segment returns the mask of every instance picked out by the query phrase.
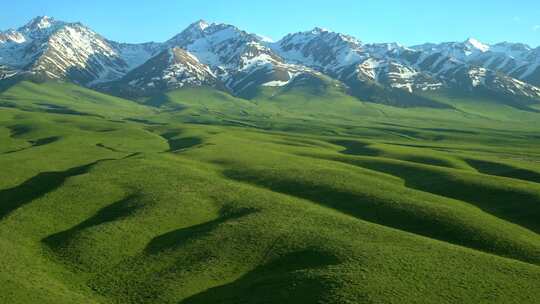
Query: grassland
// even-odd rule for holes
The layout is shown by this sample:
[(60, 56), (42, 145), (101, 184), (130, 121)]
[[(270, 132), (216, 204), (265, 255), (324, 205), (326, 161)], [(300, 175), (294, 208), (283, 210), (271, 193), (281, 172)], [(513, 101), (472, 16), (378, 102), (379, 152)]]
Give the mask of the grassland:
[(133, 102), (67, 84), (23, 82), (0, 92), (0, 303), (538, 303), (540, 289), (540, 114), (495, 102), (437, 96), (439, 101), (451, 105), (453, 109), (397, 108), (358, 101), (335, 90), (315, 92), (307, 88), (282, 92), (267, 88), (248, 101), (208, 89), (185, 89)]

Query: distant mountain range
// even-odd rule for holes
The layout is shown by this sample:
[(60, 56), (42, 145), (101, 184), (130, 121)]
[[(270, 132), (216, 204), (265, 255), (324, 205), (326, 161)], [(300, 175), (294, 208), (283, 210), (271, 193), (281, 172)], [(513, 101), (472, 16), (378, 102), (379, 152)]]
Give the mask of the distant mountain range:
[(446, 91), (495, 95), (523, 102), (537, 102), (540, 97), (540, 48), (534, 49), (524, 44), (514, 43), (484, 44), (474, 39), (468, 39), (464, 42), (454, 42), (407, 47), (394, 43), (364, 44), (354, 37), (319, 28), (309, 31), (290, 34), (275, 43), (231, 25), (198, 21), (164, 43), (127, 44), (109, 40), (80, 23), (67, 23), (48, 17), (38, 17), (18, 29), (0, 32), (0, 80), (21, 77), (64, 80), (111, 93), (131, 97), (148, 96), (168, 90), (186, 87), (209, 86), (247, 99), (263, 87), (282, 88), (305, 82), (296, 80), (333, 78), (349, 94), (369, 101), (413, 106), (424, 105), (423, 96), (432, 91)]

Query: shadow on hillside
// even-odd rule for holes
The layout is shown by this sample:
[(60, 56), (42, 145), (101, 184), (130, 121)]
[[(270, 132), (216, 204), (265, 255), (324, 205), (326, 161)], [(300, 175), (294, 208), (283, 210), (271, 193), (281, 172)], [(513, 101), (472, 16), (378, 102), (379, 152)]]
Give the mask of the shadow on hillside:
[(480, 133), (472, 131), (462, 130), (455, 129), (441, 128), (421, 128), (421, 130), (431, 131), (436, 132), (447, 133), (461, 135), (476, 135), (480, 134)]
[[(478, 239), (477, 235), (464, 233), (461, 227), (430, 212), (422, 211), (421, 202), (415, 207), (406, 204), (401, 204), (391, 199), (380, 198), (376, 195), (357, 191), (349, 191), (340, 187), (341, 183), (337, 181), (331, 184), (320, 183), (315, 180), (303, 180), (290, 172), (276, 176), (266, 174), (266, 170), (234, 169), (226, 169), (223, 174), (227, 177), (238, 181), (256, 185), (277, 192), (308, 200), (317, 204), (337, 210), (363, 220), (444, 241), (529, 262), (538, 263), (538, 257), (503, 244), (496, 244), (493, 239)], [(413, 171), (393, 166), (386, 167), (376, 163), (361, 163), (351, 163), (351, 164), (404, 178), (408, 187), (424, 191), (464, 200), (504, 219), (513, 221), (535, 231), (539, 231), (539, 225), (537, 221), (540, 205), (536, 198), (521, 193), (488, 188), (479, 190), (477, 185), (472, 185), (465, 181), (461, 183), (447, 179), (442, 179), (439, 175), (419, 170)], [(478, 201), (479, 193), (489, 193), (482, 199)], [(298, 176), (302, 176), (306, 173), (298, 171)], [(509, 200), (514, 203), (508, 204)]]
[(0, 81), (0, 93), (2, 93), (8, 90), (19, 83), (24, 80), (24, 78), (20, 76), (17, 76), (5, 79), (4, 79)]
[(312, 271), (333, 265), (339, 264), (339, 259), (328, 253), (312, 249), (289, 253), (258, 267), (231, 283), (206, 290), (180, 302), (180, 304), (215, 303), (288, 303), (318, 303), (332, 288), (323, 277), (306, 273), (306, 271)]
[(16, 138), (21, 136), (31, 131), (31, 129), (29, 126), (22, 124), (19, 124), (15, 125), (11, 125), (6, 127), (10, 130), (10, 137), (12, 138)]
[(520, 168), (518, 168), (505, 164), (487, 161), (474, 159), (464, 159), (467, 163), (481, 173), (491, 175), (506, 177), (528, 181), (538, 183), (540, 183), (540, 173)]
[(36, 103), (36, 105), (40, 106), (42, 111), (47, 113), (56, 114), (72, 115), (79, 116), (85, 116), (92, 117), (105, 118), (105, 117), (101, 115), (83, 112), (77, 111), (65, 106), (53, 104), (45, 103)]
[(15, 150), (5, 152), (2, 154), (10, 154), (27, 150), (36, 147), (47, 145), (56, 142), (62, 138), (60, 137), (46, 137), (48, 138), (43, 138), (35, 140), (31, 140), (27, 142), (31, 145), (30, 146), (22, 148)]
[(371, 145), (369, 143), (359, 142), (360, 141), (342, 140), (335, 141), (331, 141), (330, 143), (340, 146), (346, 149), (339, 152), (341, 153), (351, 155), (357, 155), (376, 156), (380, 155), (380, 151), (376, 149), (368, 147)]
[(202, 139), (198, 137), (184, 137), (178, 138), (179, 133), (174, 131), (167, 133), (161, 134), (161, 138), (162, 137), (168, 142), (169, 148), (168, 152), (175, 152), (195, 147), (203, 143)]
[(297, 179), (293, 176), (285, 175), (279, 178), (272, 176), (266, 176), (264, 172), (253, 171), (249, 170), (238, 170), (230, 169), (223, 172), (226, 177), (239, 181), (257, 185), (279, 193), (282, 193), (309, 200), (318, 204), (328, 207), (364, 220), (392, 227), (438, 238), (451, 239), (448, 235), (438, 235), (439, 225), (434, 219), (426, 218), (417, 218), (412, 212), (405, 209), (393, 208), (379, 198), (361, 193), (353, 193), (322, 183), (318, 183), (315, 181), (305, 181)]
[(463, 201), (476, 206), (484, 211), (502, 219), (518, 224), (540, 234), (540, 200), (540, 196), (509, 188), (504, 187), (504, 181), (498, 181), (501, 186), (483, 183), (478, 180), (473, 180), (473, 173), (449, 172), (443, 169), (424, 167), (401, 161), (391, 162), (368, 158), (346, 159), (329, 157), (329, 159), (392, 175), (405, 180), (405, 185), (410, 188), (446, 197)]
[[(347, 155), (362, 156), (370, 156), (374, 157), (381, 156), (384, 152), (384, 150), (370, 147), (370, 144), (357, 141), (349, 140), (340, 140), (336, 141), (332, 141), (331, 143), (341, 146), (346, 149), (339, 152), (339, 153)], [(452, 168), (454, 168), (453, 164), (446, 160), (434, 157), (418, 155), (411, 153), (410, 155), (401, 157), (400, 159), (417, 163)], [(417, 148), (424, 148), (431, 149), (431, 147), (419, 146), (414, 147)]]
[(168, 123), (164, 123), (156, 122), (144, 119), (134, 118), (125, 118), (124, 121), (139, 123), (151, 126), (166, 126), (167, 124)]
[(244, 209), (238, 211), (227, 213), (219, 217), (214, 220), (197, 225), (172, 231), (156, 237), (149, 243), (145, 249), (145, 252), (149, 254), (157, 254), (163, 251), (172, 250), (181, 246), (190, 240), (198, 238), (208, 234), (214, 230), (220, 225), (230, 221), (236, 220), (257, 212), (255, 209)]
[(99, 143), (95, 145), (97, 146), (95, 147), (97, 147), (108, 150), (112, 152), (119, 153), (126, 153), (128, 152), (118, 150), (118, 149), (113, 148), (105, 145), (106, 144)]
[(89, 164), (58, 172), (42, 172), (19, 185), (9, 189), (1, 190), (0, 193), (0, 221), (17, 209), (46, 194), (53, 191), (61, 186), (68, 178), (88, 173), (91, 168), (100, 162), (106, 160), (100, 160)]
[(49, 246), (50, 248), (55, 249), (66, 247), (78, 234), (86, 229), (125, 218), (131, 215), (143, 206), (137, 204), (137, 195), (132, 195), (114, 203), (98, 211), (96, 214), (77, 225), (67, 230), (54, 234), (43, 239), (42, 242)]

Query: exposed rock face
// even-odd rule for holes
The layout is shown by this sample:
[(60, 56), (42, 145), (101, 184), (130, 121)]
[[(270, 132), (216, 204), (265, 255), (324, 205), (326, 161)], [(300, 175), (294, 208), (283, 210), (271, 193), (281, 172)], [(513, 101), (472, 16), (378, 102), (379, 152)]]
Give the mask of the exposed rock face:
[(81, 24), (61, 22), (48, 17), (38, 17), (19, 29), (0, 32), (0, 79), (28, 74), (50, 79), (61, 79), (92, 87), (105, 88), (121, 88), (126, 91), (148, 94), (188, 86), (213, 86), (243, 97), (262, 86), (287, 86), (295, 77), (324, 74), (340, 82), (353, 94), (368, 99), (380, 98), (382, 91), (389, 99), (392, 92), (398, 91), (396, 98), (431, 90), (450, 89), (472, 92), (481, 91), (534, 99), (540, 98), (540, 90), (535, 86), (540, 85), (540, 49), (533, 49), (524, 44), (504, 43), (488, 45), (471, 38), (465, 41), (405, 47), (395, 43), (364, 44), (353, 37), (319, 28), (289, 35), (277, 42), (271, 42), (230, 25), (198, 21), (165, 43), (124, 44), (108, 40)]

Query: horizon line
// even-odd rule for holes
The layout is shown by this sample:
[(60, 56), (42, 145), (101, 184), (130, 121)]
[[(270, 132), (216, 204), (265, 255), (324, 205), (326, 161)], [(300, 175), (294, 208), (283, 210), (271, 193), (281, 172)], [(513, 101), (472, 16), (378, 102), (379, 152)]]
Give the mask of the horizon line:
[[(470, 40), (475, 40), (487, 46), (493, 46), (506, 43), (513, 44), (522, 44), (532, 49), (540, 49), (540, 45), (536, 46), (527, 43), (504, 40), (496, 42), (485, 42), (481, 39), (470, 36), (465, 39), (460, 41), (442, 40), (436, 42), (426, 41), (426, 42), (409, 45), (401, 43), (396, 40), (390, 42), (386, 41), (372, 42), (366, 42), (354, 35), (332, 30), (328, 28), (320, 26), (316, 26), (310, 29), (290, 32), (284, 35), (280, 39), (276, 39), (267, 35), (249, 31), (241, 28), (231, 23), (215, 21), (209, 21), (203, 18), (200, 18), (195, 21), (190, 23), (181, 31), (173, 35), (173, 37), (181, 33), (192, 25), (202, 22), (212, 25), (225, 25), (234, 27), (249, 34), (256, 35), (263, 40), (268, 39), (272, 41), (265, 41), (268, 42), (275, 43), (292, 34), (307, 33), (320, 30), (348, 36), (356, 39), (362, 44), (368, 45), (371, 44), (390, 44), (394, 43), (409, 48), (430, 44), (460, 43), (464, 43)], [(4, 33), (11, 30), (18, 30), (35, 20), (41, 18), (48, 18), (58, 22), (62, 22), (68, 24), (80, 24), (92, 30), (101, 35), (102, 34), (94, 30), (92, 26), (80, 21), (65, 21), (50, 15), (43, 14), (35, 16), (22, 25), (5, 29), (0, 29), (0, 33)], [(118, 43), (131, 44), (162, 43), (172, 38), (172, 37), (164, 41), (151, 40), (139, 42), (126, 42), (117, 40), (113, 40), (103, 36), (104, 38)]]

